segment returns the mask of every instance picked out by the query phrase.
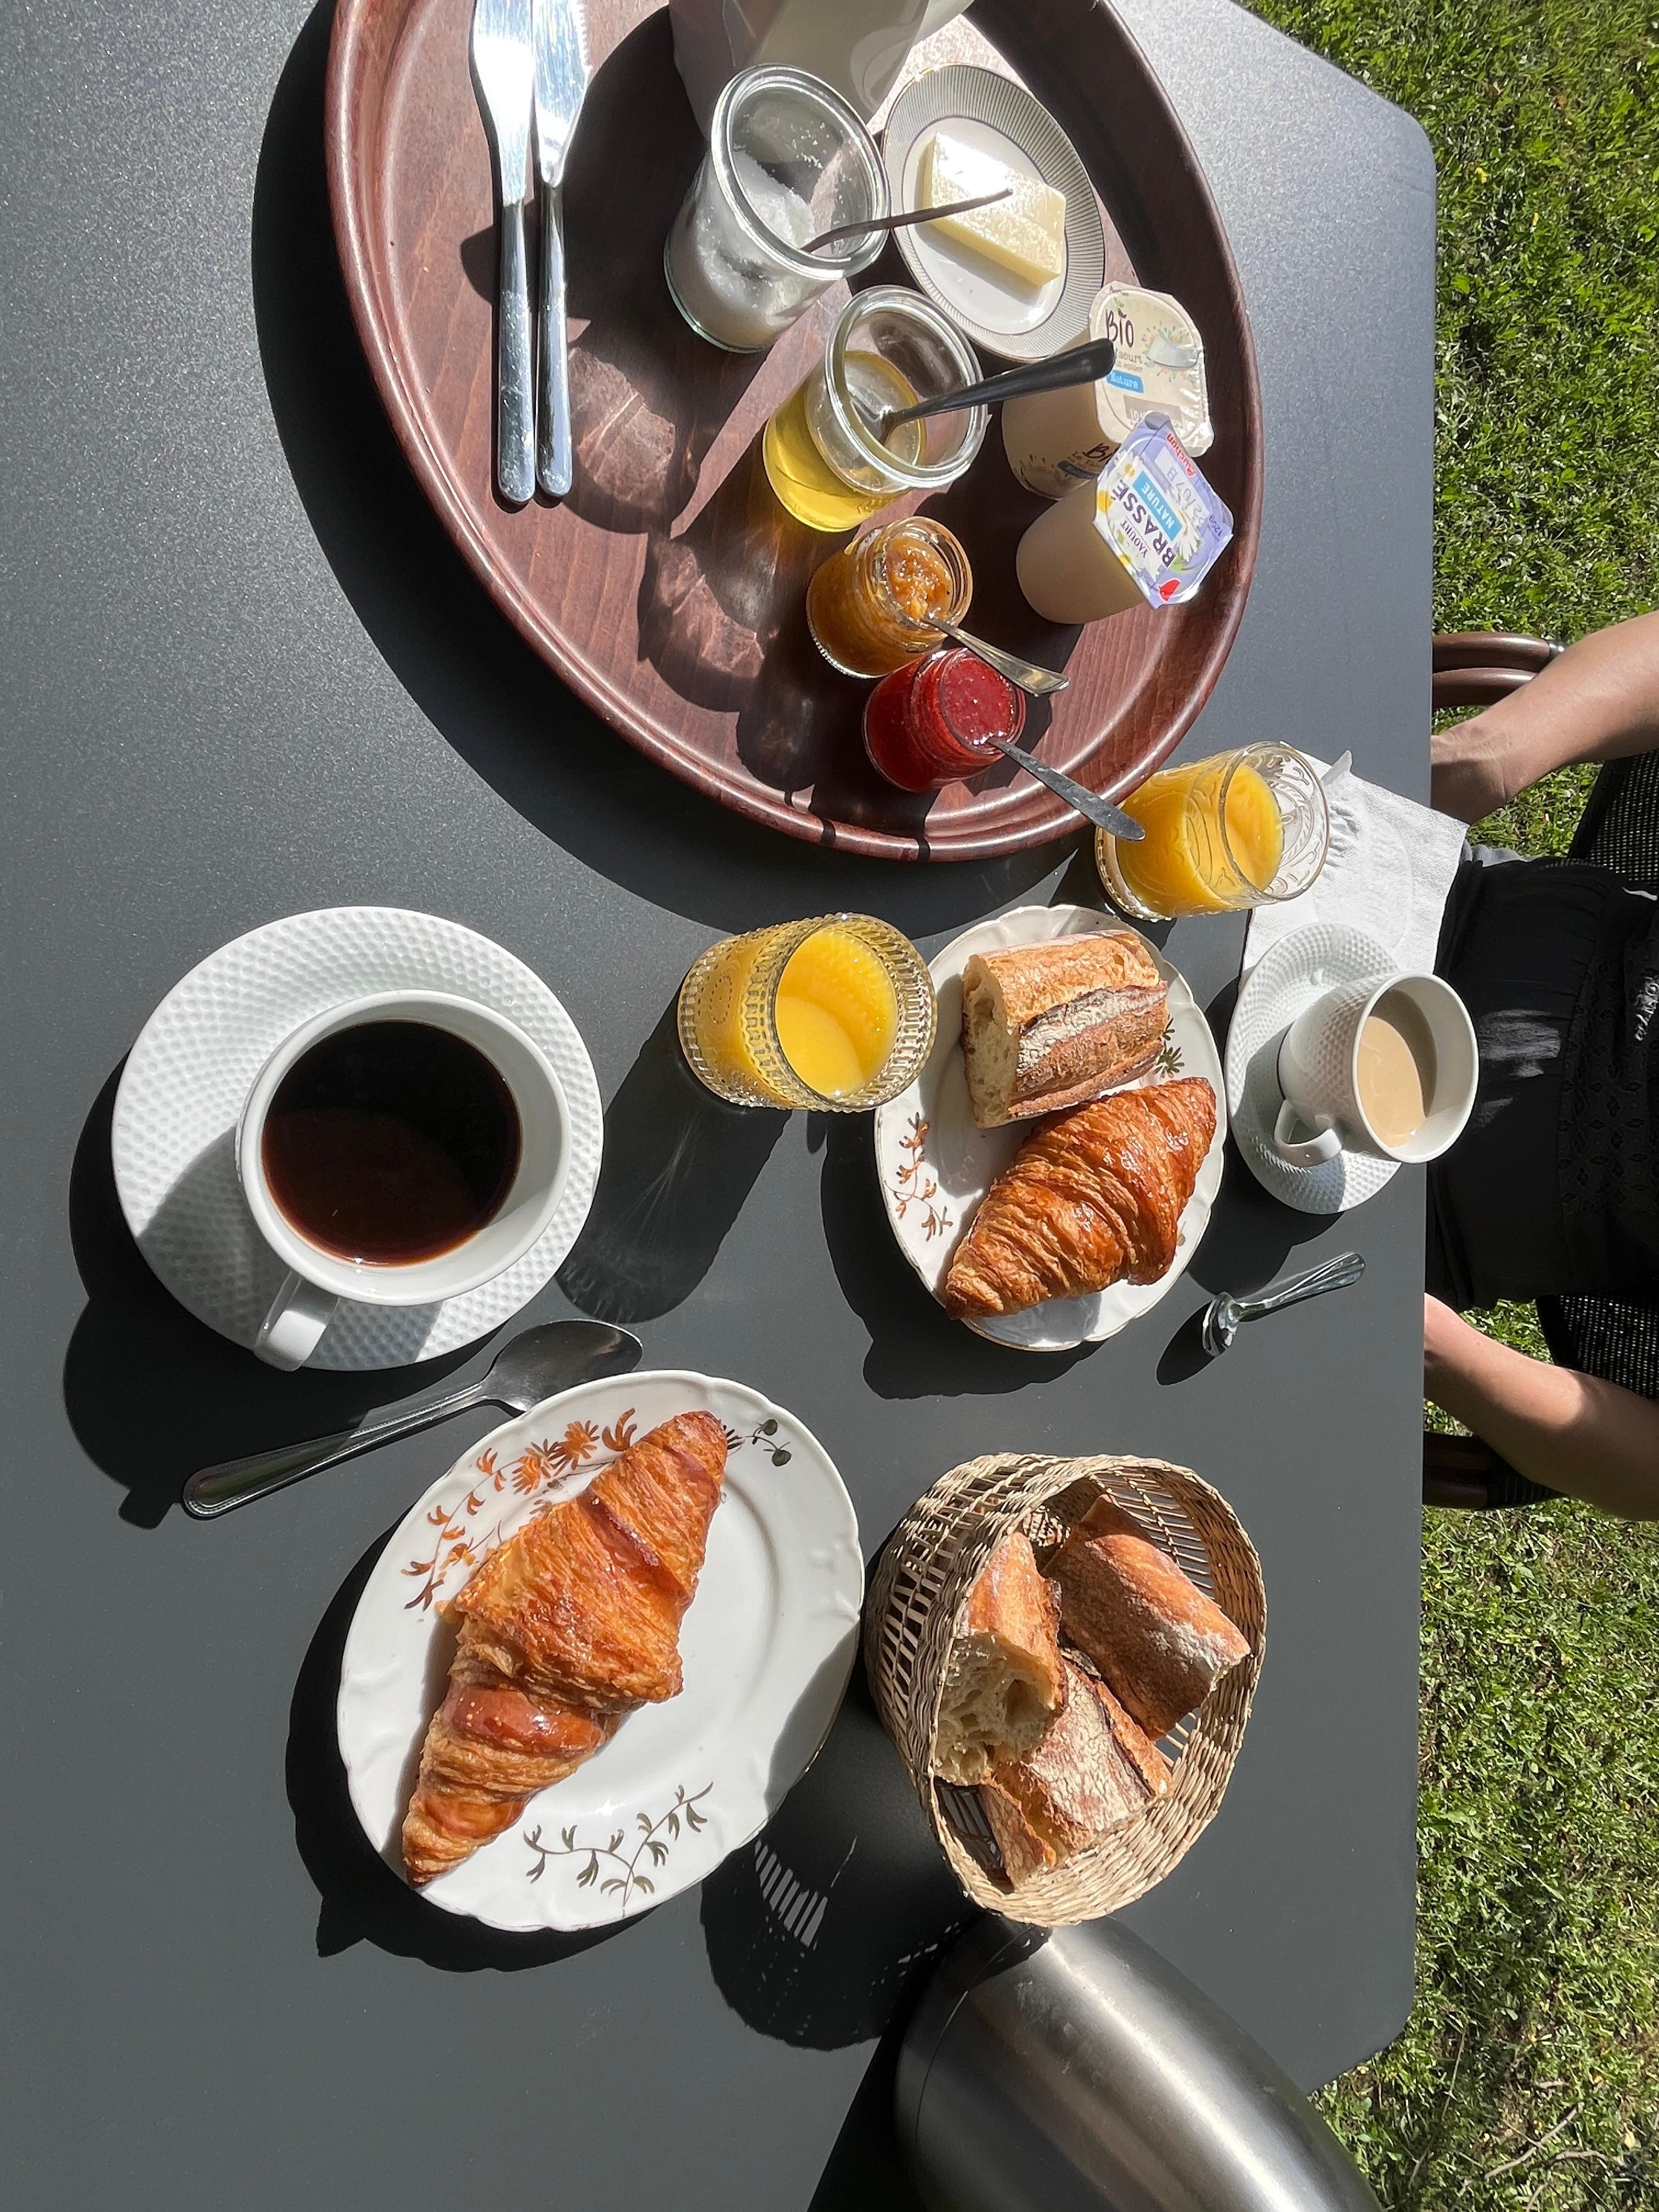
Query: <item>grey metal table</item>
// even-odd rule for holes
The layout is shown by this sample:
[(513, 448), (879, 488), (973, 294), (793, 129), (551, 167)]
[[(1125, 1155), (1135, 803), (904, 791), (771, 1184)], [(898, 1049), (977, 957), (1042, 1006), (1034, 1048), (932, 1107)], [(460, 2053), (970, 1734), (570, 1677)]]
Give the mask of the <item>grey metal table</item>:
[[(114, 1072), (149, 1009), (188, 965), (249, 926), (307, 906), (376, 901), (433, 908), (489, 933), (550, 978), (588, 1037), (609, 1106), (610, 1173), (570, 1282), (586, 1304), (637, 1319), (652, 1362), (736, 1373), (797, 1409), (839, 1459), (871, 1550), (937, 1473), (987, 1449), (1151, 1449), (1200, 1468), (1228, 1493), (1261, 1549), (1273, 1609), (1269, 1656), (1244, 1757), (1219, 1819), (1133, 1923), (1310, 2085), (1381, 2045), (1404, 2021), (1412, 1990), (1421, 1193), (1415, 1174), (1335, 1228), (1279, 1211), (1237, 1163), (1191, 1277), (1126, 1336), (1071, 1360), (1003, 1355), (946, 1322), (915, 1286), (881, 1224), (864, 1126), (713, 1116), (676, 1073), (665, 1012), (688, 962), (714, 933), (805, 911), (871, 908), (932, 944), (1003, 903), (1091, 892), (1073, 848), (983, 868), (899, 870), (845, 861), (750, 829), (676, 787), (586, 717), (493, 615), (403, 475), (351, 340), (331, 256), (318, 147), (327, 4), (304, 23), (293, 0), (70, 0), (7, 18), (0, 149), (4, 422), (4, 1242), (6, 1888), (4, 2195), (12, 2206), (447, 2208), (483, 2203), (796, 2209), (908, 2201), (885, 2142), (884, 2070), (907, 1983), (961, 1911), (862, 1692), (763, 1843), (695, 1892), (599, 1940), (506, 1940), (444, 1918), (405, 1893), (354, 1832), (331, 1744), (332, 1686), (345, 1620), (383, 1533), (467, 1436), (459, 1424), (209, 1527), (183, 1518), (177, 1490), (195, 1464), (342, 1421), (441, 1376), (275, 1376), (188, 1319), (152, 1281), (118, 1224), (106, 1156)], [(1432, 167), (1415, 125), (1221, 0), (1127, 0), (1209, 167), (1241, 265), (1260, 349), (1270, 456), (1262, 552), (1242, 637), (1189, 750), (1272, 734), (1353, 750), (1361, 770), (1413, 792), (1425, 781), (1430, 577)], [(1352, 1239), (1371, 1262), (1363, 1286), (1246, 1335), (1220, 1370), (1191, 1372), (1188, 1320), (1207, 1292)], [(1224, 921), (1178, 928), (1170, 951), (1224, 1020), (1241, 937)]]

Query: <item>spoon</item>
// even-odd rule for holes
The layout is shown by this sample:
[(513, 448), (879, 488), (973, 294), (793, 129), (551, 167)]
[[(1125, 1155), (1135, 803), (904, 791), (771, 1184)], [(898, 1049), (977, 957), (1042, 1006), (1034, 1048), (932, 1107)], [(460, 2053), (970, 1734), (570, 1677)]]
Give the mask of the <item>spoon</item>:
[(210, 1466), (192, 1474), (182, 1493), (185, 1510), (197, 1518), (211, 1518), (393, 1439), (413, 1434), (476, 1405), (489, 1404), (521, 1413), (581, 1382), (632, 1370), (642, 1356), (643, 1346), (630, 1332), (607, 1324), (579, 1319), (550, 1323), (522, 1332), (502, 1347), (487, 1374), (446, 1398), (414, 1407), (380, 1422)]
[(1048, 696), (1067, 688), (1069, 677), (1044, 668), (989, 644), (951, 622), (928, 616), (927, 626), (948, 636), (1029, 695), (1035, 697)]
[(852, 222), (831, 228), (810, 239), (800, 251), (811, 255), (824, 246), (844, 239), (878, 232), (890, 232), (988, 206), (1012, 196), (1012, 185), (977, 197), (956, 201), (939, 207), (890, 214), (885, 216)]
[(1364, 1272), (1365, 1261), (1359, 1254), (1350, 1252), (1324, 1261), (1248, 1297), (1223, 1292), (1212, 1299), (1204, 1314), (1200, 1329), (1205, 1351), (1214, 1358), (1231, 1347), (1238, 1327), (1325, 1292), (1358, 1283)]
[(906, 407), (884, 410), (871, 423), (878, 441), (884, 444), (891, 430), (902, 423), (942, 412), (954, 411), (1099, 380), (1109, 374), (1115, 362), (1115, 347), (1110, 338), (1103, 338), (925, 399)]
[(1115, 805), (1086, 788), (1065, 774), (1006, 739), (987, 734), (974, 738), (973, 743), (991, 746), (1050, 788), (1083, 817), (1104, 829), (1121, 842), (1136, 842), (1145, 837), (1144, 827)]

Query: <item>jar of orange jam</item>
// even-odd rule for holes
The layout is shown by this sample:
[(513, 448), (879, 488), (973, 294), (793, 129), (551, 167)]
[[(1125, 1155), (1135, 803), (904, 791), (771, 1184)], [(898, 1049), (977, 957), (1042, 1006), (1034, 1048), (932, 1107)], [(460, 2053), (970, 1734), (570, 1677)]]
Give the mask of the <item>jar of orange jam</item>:
[(970, 604), (973, 578), (962, 545), (946, 527), (930, 518), (914, 515), (872, 530), (819, 567), (809, 582), (806, 602), (807, 623), (816, 644), (831, 665), (848, 676), (878, 679), (933, 649), (945, 639), (936, 621), (960, 622)]

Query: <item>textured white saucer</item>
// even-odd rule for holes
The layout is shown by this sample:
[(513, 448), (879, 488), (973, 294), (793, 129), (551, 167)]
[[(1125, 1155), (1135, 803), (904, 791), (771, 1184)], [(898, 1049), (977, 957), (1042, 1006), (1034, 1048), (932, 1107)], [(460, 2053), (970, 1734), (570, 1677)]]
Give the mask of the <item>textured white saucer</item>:
[(165, 1286), (198, 1318), (248, 1349), (287, 1270), (258, 1232), (241, 1193), (234, 1157), (236, 1125), (252, 1080), (276, 1046), (300, 1023), (341, 1001), (386, 990), (428, 988), (475, 1000), (512, 1019), (542, 1049), (562, 1080), (569, 1109), (571, 1158), (562, 1198), (544, 1236), (517, 1263), (476, 1290), (439, 1303), (401, 1308), (343, 1301), (307, 1365), (339, 1370), (391, 1368), (434, 1357), (473, 1341), (503, 1322), (542, 1289), (568, 1254), (586, 1218), (599, 1171), (604, 1115), (591, 1060), (574, 1024), (548, 986), (527, 965), (484, 936), (441, 917), (399, 908), (349, 907), (303, 913), (258, 928), (218, 949), (179, 981), (152, 1014), (129, 1056), (114, 1105), (112, 1158), (122, 1209), (140, 1249)]
[(1394, 974), (1399, 964), (1378, 940), (1346, 925), (1317, 923), (1298, 930), (1268, 949), (1242, 987), (1226, 1042), (1225, 1074), (1229, 1113), (1238, 1150), (1258, 1181), (1283, 1202), (1304, 1213), (1328, 1214), (1347, 1211), (1375, 1195), (1392, 1179), (1401, 1163), (1344, 1149), (1334, 1159), (1310, 1168), (1283, 1162), (1272, 1146), (1272, 1132), (1283, 1099), (1277, 1075), (1279, 1048), (1285, 1030), (1323, 993), (1340, 984)]

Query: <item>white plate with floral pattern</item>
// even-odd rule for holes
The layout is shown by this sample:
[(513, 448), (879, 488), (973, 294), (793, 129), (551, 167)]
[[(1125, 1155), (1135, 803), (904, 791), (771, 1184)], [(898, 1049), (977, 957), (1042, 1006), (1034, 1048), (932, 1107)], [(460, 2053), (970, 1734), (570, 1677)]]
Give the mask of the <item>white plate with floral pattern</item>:
[[(1038, 1124), (1031, 1121), (981, 1132), (971, 1115), (960, 1044), (962, 973), (970, 956), (1064, 937), (1127, 929), (1127, 925), (1098, 910), (1059, 905), (1020, 908), (965, 931), (929, 963), (939, 1002), (934, 1050), (915, 1082), (875, 1115), (874, 1135), (878, 1176), (888, 1218), (901, 1249), (933, 1295), (940, 1302), (951, 1258), (991, 1184)], [(1060, 1351), (1110, 1337), (1160, 1301), (1184, 1271), (1206, 1229), (1221, 1180), (1226, 1126), (1226, 1099), (1220, 1059), (1207, 1020), (1181, 975), (1144, 937), (1141, 941), (1169, 989), (1169, 1021), (1158, 1064), (1129, 1089), (1180, 1077), (1203, 1077), (1216, 1094), (1216, 1131), (1179, 1224), (1176, 1255), (1168, 1273), (1151, 1285), (1121, 1282), (1085, 1297), (1051, 1301), (1019, 1313), (966, 1324), (993, 1340), (1034, 1352)]]
[(494, 1431), (413, 1505), (373, 1569), (346, 1637), (337, 1706), (338, 1736), (353, 1804), (370, 1842), (401, 1875), (400, 1832), (428, 1720), (443, 1698), (454, 1641), (447, 1609), (476, 1566), (527, 1522), (580, 1492), (633, 1440), (680, 1412), (708, 1410), (724, 1424), (730, 1445), (723, 1495), (711, 1522), (705, 1564), (681, 1631), (684, 1686), (676, 1698), (635, 1711), (586, 1765), (539, 1795), (507, 1831), (423, 1889), (434, 1905), (505, 1930), (580, 1929), (619, 1922), (696, 1884), (759, 1831), (817, 1753), (840, 1705), (856, 1649), (864, 1577), (856, 1516), (838, 1472), (822, 1447), (795, 1418), (744, 1385), (687, 1372), (658, 1371), (609, 1378), (576, 1388)]

